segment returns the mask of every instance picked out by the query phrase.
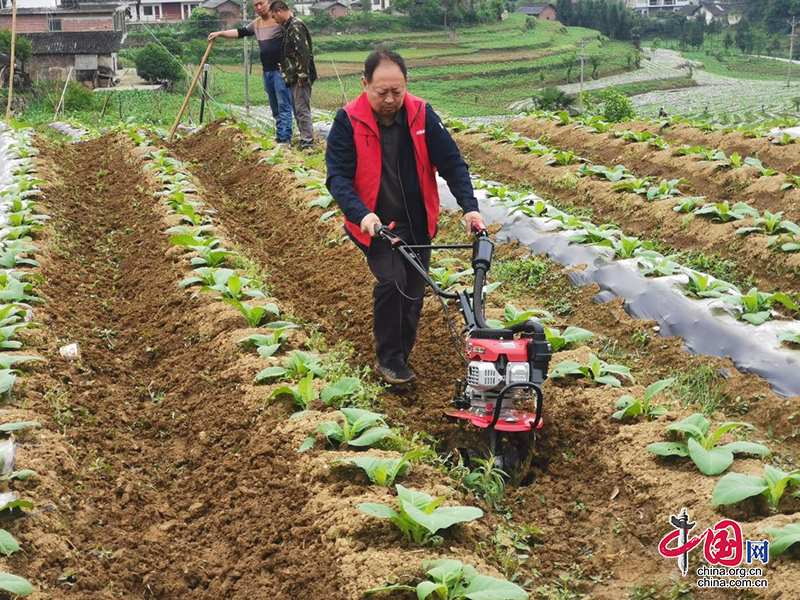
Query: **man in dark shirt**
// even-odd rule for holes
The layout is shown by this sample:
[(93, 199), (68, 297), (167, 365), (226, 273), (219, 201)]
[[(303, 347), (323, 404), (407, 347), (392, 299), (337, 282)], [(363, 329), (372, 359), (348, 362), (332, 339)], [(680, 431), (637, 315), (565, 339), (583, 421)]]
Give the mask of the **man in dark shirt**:
[[(375, 51), (366, 60), (362, 95), (337, 113), (326, 145), (327, 187), (344, 213), (347, 234), (365, 254), (370, 269), (376, 280), (373, 292), (373, 328), (377, 361), (376, 370), (385, 381), (394, 384), (411, 383), (417, 376), (409, 367), (408, 360), (415, 341), (423, 303), (426, 282), (384, 239), (375, 236), (375, 227), (395, 222), (394, 232), (408, 244), (427, 245), (436, 233), (439, 207), (436, 171), (444, 178), (463, 211), (468, 229), (483, 223), (474, 194), (468, 169), (454, 141), (430, 105), (406, 91), (407, 70), (403, 59), (395, 52), (383, 48)], [(425, 268), (430, 266), (430, 250), (419, 250), (418, 255)]]
[(280, 70), (283, 45), (283, 28), (272, 17), (269, 11), (269, 0), (253, 0), (253, 5), (258, 18), (246, 26), (240, 28), (214, 32), (208, 35), (209, 42), (217, 37), (236, 38), (255, 36), (258, 42), (263, 72), (263, 85), (268, 96), (272, 114), (275, 120), (276, 139), (280, 143), (290, 143), (292, 137), (293, 119), (293, 110), (290, 93)]

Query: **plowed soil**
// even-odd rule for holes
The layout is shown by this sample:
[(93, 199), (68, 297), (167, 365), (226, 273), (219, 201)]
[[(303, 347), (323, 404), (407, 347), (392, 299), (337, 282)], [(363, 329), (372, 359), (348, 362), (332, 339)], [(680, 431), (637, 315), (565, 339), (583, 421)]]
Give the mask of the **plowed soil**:
[[(608, 413), (620, 391), (590, 387), (577, 381), (546, 382), (548, 421), (534, 466), (535, 483), (516, 492), (515, 523), (542, 526), (548, 538), (535, 551), (530, 567), (542, 574), (537, 581), (552, 581), (564, 570), (573, 570), (577, 589), (590, 590), (595, 597), (619, 597), (643, 582), (671, 586), (654, 548), (664, 531), (666, 507), (688, 500), (686, 490), (675, 490), (666, 471), (644, 451), (645, 444), (660, 438), (663, 424), (650, 424), (643, 439), (608, 419)], [(360, 351), (359, 360), (371, 362), (370, 276), (359, 251), (347, 242), (339, 246), (340, 224), (318, 222), (318, 212), (304, 206), (313, 196), (301, 191), (294, 175), (257, 162), (257, 155), (245, 157), (246, 140), (232, 130), (211, 126), (176, 147), (179, 157), (191, 165), (205, 195), (232, 232), (231, 236), (268, 268), (277, 296), (291, 303), (295, 314), (321, 322), (328, 339), (347, 339)], [(590, 302), (594, 290), (585, 290), (575, 314), (566, 324), (583, 325), (597, 333), (596, 352), (611, 340), (619, 340), (622, 356), (649, 381), (708, 362), (732, 376), (722, 383), (730, 397), (764, 398), (754, 403), (748, 418), (766, 428), (785, 410), (784, 401), (775, 397), (761, 379), (739, 375), (730, 363), (689, 356), (681, 350), (680, 339), (658, 340), (649, 352), (636, 350), (633, 334), (654, 325), (629, 319), (619, 302), (600, 306)], [(415, 391), (402, 397), (389, 395), (383, 400), (391, 416), (412, 430), (425, 431), (449, 443), (463, 442), (463, 436), (440, 417), (456, 375), (462, 368), (451, 352), (448, 333), (436, 303), (427, 302), (419, 340), (411, 359), (421, 378)], [(650, 558), (620, 568), (621, 548)], [(715, 515), (702, 495), (690, 503), (709, 520)], [(535, 290), (525, 306), (541, 304), (542, 297), (554, 290)], [(708, 483), (685, 464), (680, 476)], [(633, 463), (652, 473), (643, 481), (634, 472)], [(610, 576), (603, 584), (591, 585), (590, 580)], [(577, 533), (580, 542), (564, 535), (567, 530)], [(276, 223), (291, 223), (289, 230), (276, 228)], [(554, 359), (554, 363), (572, 355), (567, 351)], [(783, 431), (794, 437), (794, 431), (789, 423)], [(588, 350), (575, 351), (580, 359)]]
[[(251, 384), (261, 362), (234, 344), (250, 332), (229, 305), (176, 287), (188, 271), (187, 259), (167, 242), (165, 213), (126, 138), (106, 138), (45, 151), (40, 159), (47, 167), (46, 207), (53, 217), (43, 247), (41, 294), (48, 300), (36, 313), (43, 328), (35, 348), (50, 361), (26, 378), (25, 405), (40, 415), (45, 427), (20, 454), (20, 469), (31, 456), (42, 476), (27, 485), (38, 506), (15, 530), (27, 554), (14, 556), (9, 568), (37, 583), (37, 598), (353, 599), (387, 579), (409, 582), (425, 559), (448, 557), (468, 561), (487, 574), (501, 575), (506, 547), (489, 541), (505, 521), (486, 507), (486, 518), (448, 533), (443, 548), (420, 551), (404, 541), (394, 528), (363, 516), (355, 507), (362, 501), (392, 502), (390, 493), (328, 466), (343, 454), (317, 450), (298, 455), (300, 442), (331, 414), (313, 412), (293, 420), (286, 404), (263, 405), (270, 388)], [(596, 333), (590, 350), (631, 366), (638, 380), (621, 391), (567, 379), (545, 383), (545, 425), (535, 453), (532, 484), (506, 492), (511, 523), (542, 528), (518, 574), (548, 597), (622, 598), (654, 585), (664, 595), (674, 589), (675, 562), (658, 556), (657, 541), (670, 530), (667, 519), (685, 506), (703, 528), (722, 517), (708, 502), (715, 479), (700, 476), (690, 463), (657, 461), (643, 447), (662, 438), (665, 424), (692, 411), (673, 403), (671, 416), (638, 425), (621, 425), (608, 418), (620, 393), (641, 394), (645, 384), (674, 372), (689, 372), (701, 363), (725, 370), (728, 378), (718, 380), (732, 408), (747, 405), (759, 441), (772, 426), (771, 448), (791, 462), (798, 452), (797, 430), (787, 415), (797, 410), (797, 399), (776, 399), (762, 379), (738, 374), (729, 362), (686, 355), (679, 340), (644, 336), (655, 324), (630, 320), (618, 302), (593, 304), (594, 288), (573, 295), (574, 314), (556, 324), (585, 326)], [(371, 364), (371, 277), (358, 250), (341, 239), (340, 223), (321, 223), (292, 173), (257, 161), (240, 132), (215, 124), (170, 149), (195, 175), (202, 200), (216, 211), (217, 231), (270, 274), (269, 284), (284, 312), (320, 328), (329, 345), (345, 339), (356, 349), (356, 363)], [(412, 361), (421, 378), (417, 388), (403, 395), (384, 394), (382, 401), (394, 424), (441, 439), (440, 449), (474, 440), (441, 417), (463, 367), (453, 351), (441, 309), (429, 299)], [(792, 598), (800, 583), (796, 562), (787, 557), (769, 563), (770, 598)], [(791, 504), (772, 517), (758, 504), (750, 514), (734, 513), (744, 524), (746, 538), (760, 539), (759, 528), (795, 521), (797, 507)], [(430, 466), (413, 467), (405, 484), (432, 493), (446, 493), (451, 480)], [(540, 306), (549, 295), (565, 293), (563, 276), (554, 269), (545, 286), (513, 299), (519, 306)], [(83, 354), (79, 363), (57, 358), (59, 344), (78, 341)], [(586, 360), (589, 347), (559, 353), (554, 360)], [(755, 474), (760, 462), (739, 460), (735, 468)], [(695, 589), (695, 598), (729, 598), (723, 593)], [(502, 247), (498, 257), (516, 256), (514, 247)]]
[[(751, 224), (752, 219), (726, 223), (711, 223), (705, 218), (682, 215), (673, 211), (674, 202), (669, 200), (649, 202), (640, 195), (616, 192), (612, 189), (614, 184), (594, 178), (580, 178), (576, 176), (577, 166), (547, 166), (547, 158), (524, 154), (511, 146), (485, 140), (482, 134), (464, 132), (455, 136), (467, 156), (506, 182), (530, 186), (541, 195), (573, 206), (591, 208), (596, 225), (614, 222), (627, 234), (661, 241), (671, 248), (681, 250), (700, 251), (730, 260), (737, 266), (740, 279), (751, 278), (761, 290), (800, 291), (800, 254), (773, 253), (766, 245), (768, 236), (756, 234), (745, 237), (734, 234), (737, 228)], [(712, 176), (713, 166), (690, 162), (680, 170), (670, 170), (670, 166), (662, 166), (664, 178), (684, 178), (709, 187), (708, 178)], [(552, 144), (574, 149), (582, 155), (581, 138), (590, 134), (565, 130)], [(618, 161), (633, 169), (628, 160), (633, 151), (620, 144), (616, 150), (613, 142), (601, 136), (591, 144), (608, 143), (610, 155), (625, 152)], [(639, 177), (651, 172), (650, 164), (658, 164), (657, 153), (634, 159), (642, 170), (633, 170)], [(521, 132), (530, 134), (533, 130), (522, 127)]]

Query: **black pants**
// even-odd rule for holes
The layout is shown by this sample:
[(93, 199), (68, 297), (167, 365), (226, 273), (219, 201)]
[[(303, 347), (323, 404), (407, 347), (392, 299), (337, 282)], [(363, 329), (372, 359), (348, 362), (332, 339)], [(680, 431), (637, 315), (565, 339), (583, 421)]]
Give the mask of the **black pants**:
[[(375, 237), (366, 251), (366, 256), (369, 268), (377, 280), (373, 292), (373, 327), (376, 354), (379, 365), (392, 369), (397, 369), (406, 365), (415, 341), (422, 310), (426, 283), (421, 275), (408, 263), (398, 251), (392, 250), (388, 242)], [(426, 271), (430, 264), (431, 250), (420, 250), (418, 254)]]

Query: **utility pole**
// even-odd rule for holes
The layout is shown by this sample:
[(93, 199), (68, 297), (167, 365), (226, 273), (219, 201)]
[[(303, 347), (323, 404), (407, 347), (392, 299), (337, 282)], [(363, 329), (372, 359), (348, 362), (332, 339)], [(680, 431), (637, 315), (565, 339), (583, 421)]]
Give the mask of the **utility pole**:
[[(243, 37), (244, 49), (244, 75), (245, 97), (246, 116), (250, 117), (250, 103), (249, 80), (250, 65), (249, 42), (249, 37)], [(242, 14), (245, 27), (248, 21), (247, 12), (249, 1), (245, 0), (242, 4)]]
[(17, 6), (17, 0), (12, 0), (12, 16), (11, 39), (8, 92), (7, 105), (5, 117), (5, 123), (7, 127), (10, 121), (12, 105), (13, 91), (13, 84), (15, 72), (15, 66), (16, 28)]
[(790, 35), (790, 46), (788, 66), (787, 87), (789, 87), (791, 83), (791, 78), (793, 59), (793, 49), (795, 37), (795, 27), (797, 23), (796, 17), (793, 17), (790, 24), (792, 28)]
[(581, 54), (579, 55), (580, 63), (580, 81), (579, 104), (579, 109), (582, 114), (584, 109), (583, 100), (584, 74), (584, 69), (585, 61), (587, 57), (584, 53), (586, 44), (587, 42), (584, 40), (580, 42)]

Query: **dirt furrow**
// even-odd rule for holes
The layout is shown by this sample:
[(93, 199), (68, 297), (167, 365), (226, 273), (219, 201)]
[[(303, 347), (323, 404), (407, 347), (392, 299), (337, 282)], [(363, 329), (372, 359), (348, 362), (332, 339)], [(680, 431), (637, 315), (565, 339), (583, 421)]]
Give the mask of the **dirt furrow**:
[[(550, 582), (566, 571), (572, 572), (575, 585), (599, 598), (619, 598), (644, 581), (670, 588), (655, 547), (665, 527), (662, 516), (674, 503), (686, 500), (684, 490), (671, 490), (670, 473), (644, 452), (645, 443), (661, 439), (664, 423), (650, 423), (642, 436), (608, 419), (620, 391), (567, 381), (545, 383), (546, 423), (536, 458), (534, 485), (510, 492), (515, 524), (539, 526), (547, 537), (533, 552), (533, 574), (538, 582)], [(258, 154), (247, 155), (248, 141), (234, 130), (214, 125), (178, 144), (173, 151), (192, 168), (205, 196), (236, 243), (268, 267), (277, 296), (288, 302), (297, 316), (320, 322), (329, 340), (348, 340), (358, 351), (357, 359), (368, 365), (371, 359), (371, 278), (359, 252), (348, 243), (340, 245), (340, 223), (322, 223), (306, 204), (313, 196), (304, 192), (293, 175), (278, 167), (257, 163)], [(773, 421), (784, 409), (763, 380), (738, 375), (727, 362), (692, 357), (682, 351), (679, 339), (658, 340), (646, 349), (636, 341), (654, 324), (630, 320), (618, 302), (602, 306), (591, 304), (592, 290), (584, 290), (571, 323), (596, 331), (595, 352), (610, 347), (623, 355), (647, 381), (684, 369), (688, 372), (706, 361), (732, 372), (725, 392), (754, 399), (753, 416), (760, 423)], [(412, 431), (425, 431), (445, 441), (441, 448), (466, 443), (468, 432), (443, 421), (441, 413), (449, 400), (453, 379), (462, 374), (437, 305), (427, 303), (418, 344), (411, 359), (421, 378), (416, 390), (403, 397), (386, 395), (383, 402), (393, 417)], [(648, 558), (621, 568), (618, 549), (622, 547)], [(540, 303), (545, 296), (564, 292), (551, 287), (531, 291), (530, 305)], [(691, 507), (714, 514), (704, 496), (693, 498)], [(707, 487), (710, 481), (684, 467), (681, 474)], [(502, 547), (483, 544), (478, 552), (497, 552)], [(579, 530), (582, 536), (580, 544), (564, 532)], [(573, 356), (563, 352), (552, 363)], [(790, 423), (780, 429), (791, 434)], [(716, 598), (713, 592), (697, 597)]]
[(317, 511), (307, 511), (310, 495), (302, 492), (294, 434), (281, 434), (278, 425), (285, 413), (282, 408), (261, 412), (262, 399), (251, 393), (252, 365), (241, 366), (228, 334), (241, 326), (234, 315), (206, 299), (193, 300), (175, 284), (185, 275), (173, 259), (157, 205), (126, 140), (109, 137), (51, 150), (41, 158), (52, 165), (55, 182), (47, 195), (53, 218), (42, 292), (47, 300), (39, 315), (45, 326), (61, 340), (78, 341), (83, 355), (80, 362), (53, 361), (48, 373), (50, 389), (38, 401), (52, 404), (53, 428), (63, 428), (77, 464), (78, 477), (67, 480), (71, 490), (58, 506), (69, 525), (70, 553), (51, 557), (40, 576), (53, 598), (234, 598), (255, 597), (296, 598), (308, 594), (337, 598), (339, 565), (318, 547)]

